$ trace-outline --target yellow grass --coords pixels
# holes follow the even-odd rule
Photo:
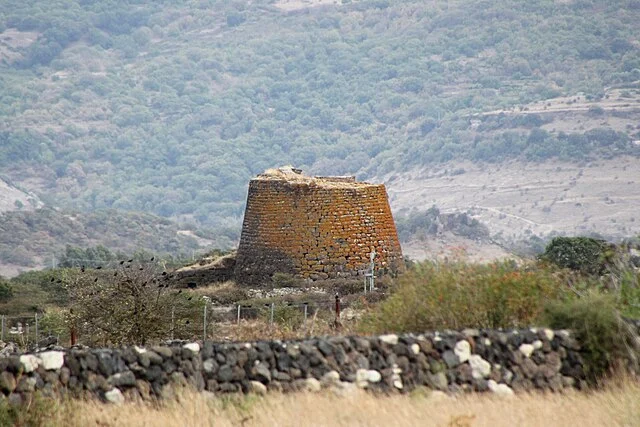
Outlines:
[[[456,398],[416,391],[409,395],[377,396],[361,392],[340,396],[327,392],[319,394],[270,394],[265,397],[258,396],[214,398],[191,392],[183,393],[175,400],[155,407],[150,404],[130,403],[118,406],[84,402],[70,402],[63,405],[49,421],[56,426],[294,426],[525,426],[640,426],[640,385],[626,381],[623,385],[610,386],[605,391],[591,392],[573,392],[562,394],[523,394],[512,397],[499,397],[486,394],[478,395],[467,395]]]

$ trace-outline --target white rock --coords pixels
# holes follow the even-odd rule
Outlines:
[[[543,345],[542,341],[538,340],[537,340],[532,343],[534,350],[536,350],[541,349]]]
[[[433,342],[437,342],[442,341],[442,338],[440,336],[436,335],[433,340],[435,341]]]
[[[396,345],[398,342],[398,336],[394,334],[386,334],[388,335],[383,335],[379,336],[380,341],[381,341],[390,345]]]
[[[377,383],[381,381],[382,377],[381,373],[375,370],[370,370],[366,371],[367,375],[366,380],[370,383]]]
[[[400,378],[397,379],[393,380],[393,386],[397,389],[402,390],[403,388],[403,384]]]
[[[37,369],[41,361],[39,358],[34,355],[21,355],[19,359],[21,364],[23,365],[23,372],[28,373],[32,372]]]
[[[557,335],[563,336],[561,337],[568,338],[570,336],[570,332],[567,330],[560,330],[556,332],[559,334]]]
[[[417,344],[415,343],[411,345],[410,348],[413,354],[416,355],[420,353],[420,346]]]
[[[105,399],[109,402],[114,404],[119,405],[124,403],[125,399],[121,391],[117,388],[113,388],[112,390],[105,392]]]
[[[505,370],[504,374],[503,372],[503,377],[504,381],[509,382],[513,379],[513,373],[509,370]]]
[[[554,330],[548,329],[544,329],[543,331],[546,337],[549,341],[552,341],[555,335],[553,331]]]
[[[265,385],[258,381],[250,381],[250,386],[251,384],[250,391],[252,392],[259,395],[265,395],[267,392],[267,388]]]
[[[462,340],[457,342],[454,349],[454,353],[459,357],[460,363],[466,362],[469,358],[471,354],[471,348],[470,343],[466,340]]]
[[[309,392],[319,392],[321,389],[321,384],[317,379],[313,378],[307,378],[305,381],[305,390]]]
[[[529,358],[535,349],[533,345],[524,343],[526,344],[522,344],[519,348],[519,350],[525,357]]]
[[[135,351],[139,354],[142,354],[147,352],[147,350],[145,348],[137,346],[134,346]]]
[[[535,335],[538,331],[538,329],[534,327],[529,329],[531,330],[530,331],[534,333]]]
[[[498,384],[493,380],[489,380],[488,383],[488,388],[494,393],[498,395],[505,396],[510,396],[514,395],[514,393],[512,389],[508,386],[507,385],[502,383]]]
[[[487,346],[491,346],[492,344],[491,340],[487,338],[485,338],[484,341],[484,345]]]
[[[182,347],[190,350],[194,353],[198,353],[200,351],[200,347],[198,343],[194,342],[195,343],[188,343],[184,345]]]
[[[469,358],[469,364],[472,369],[472,376],[477,379],[481,378],[485,378],[490,375],[491,370],[491,366],[489,362],[485,360],[479,355],[471,355]]]
[[[327,385],[332,385],[338,383],[340,380],[340,375],[337,371],[333,370],[332,370],[323,375],[322,380],[321,378],[321,383]]]
[[[39,354],[39,358],[41,359],[41,363],[45,370],[55,370],[59,369],[63,366],[64,362],[64,353],[60,351],[48,351]]]
[[[364,369],[358,369],[356,372],[356,386],[360,388],[366,388],[368,385],[368,370]]]

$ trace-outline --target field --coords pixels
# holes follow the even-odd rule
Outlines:
[[[320,426],[359,426],[384,425],[407,426],[423,425],[444,426],[567,426],[571,425],[592,426],[640,426],[640,386],[628,380],[597,392],[558,394],[524,394],[509,398],[486,395],[468,395],[455,398],[440,394],[419,391],[408,395],[380,396],[358,392],[343,394],[330,393],[254,396],[222,398],[190,393],[179,394],[177,399],[154,407],[148,404],[127,403],[121,406],[111,406],[98,403],[69,402],[55,408],[54,413],[48,413],[47,423],[57,426],[139,426],[143,425],[164,426],[184,425],[195,426],[297,426],[301,425]]]

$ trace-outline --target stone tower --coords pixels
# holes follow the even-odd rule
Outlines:
[[[242,232],[236,260],[235,277],[240,284],[257,285],[268,283],[275,272],[286,273],[302,279],[313,280],[355,277],[364,274],[369,265],[371,251],[376,250],[375,265],[378,272],[396,273],[404,268],[402,253],[384,185],[356,182],[355,177],[309,177],[301,174],[300,170],[288,167],[266,171],[250,181]]]

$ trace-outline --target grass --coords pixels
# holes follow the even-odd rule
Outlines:
[[[203,394],[187,392],[178,395],[177,399],[159,404],[139,403],[127,403],[121,406],[104,405],[98,402],[70,401],[52,406],[48,417],[43,425],[60,426],[171,426],[178,425],[201,426],[354,426],[390,425],[399,426],[541,426],[555,426],[578,425],[582,427],[597,426],[640,426],[640,384],[628,379],[596,392],[569,392],[562,394],[522,394],[507,398],[490,395],[466,395],[455,398],[421,391],[406,395],[378,396],[362,392],[356,392],[341,396],[328,392],[317,394],[270,394],[264,397],[254,396],[209,397]]]

